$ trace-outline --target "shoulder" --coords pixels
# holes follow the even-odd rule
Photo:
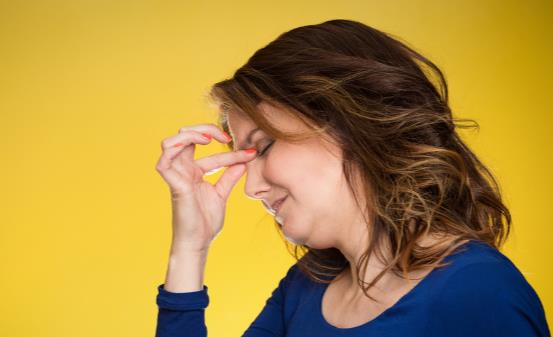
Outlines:
[[[494,247],[478,241],[472,241],[462,246],[452,254],[447,259],[451,264],[444,273],[444,283],[441,290],[445,293],[451,290],[454,285],[459,287],[458,291],[468,291],[491,292],[496,293],[502,290],[514,290],[517,288],[524,290],[528,290],[529,284],[521,272],[510,259]]]
[[[294,307],[304,302],[308,302],[314,299],[320,289],[325,285],[321,282],[317,282],[310,278],[306,271],[302,270],[298,264],[302,262],[297,262],[291,265],[284,276],[280,281],[279,287],[281,288],[284,299],[287,305]]]
[[[305,287],[309,286],[309,280],[300,269],[297,262],[288,268],[285,274],[280,280],[277,289],[283,297],[288,297],[294,293],[301,292]]]
[[[275,304],[279,306],[285,322],[289,322],[300,307],[305,304],[309,303],[314,298],[313,295],[316,288],[315,283],[310,280],[299,267],[298,261],[288,268],[285,275],[280,280],[278,285],[273,292],[271,297],[267,301],[268,304]]]
[[[453,263],[443,273],[443,279],[435,293],[432,305],[437,319],[434,323],[443,327],[448,326],[460,326],[470,322],[470,328],[476,331],[488,331],[494,336],[504,332],[522,331],[526,333],[538,327],[543,331],[547,328],[543,306],[534,290],[516,266],[503,254],[496,249],[483,243],[471,242],[448,259]],[[534,336],[533,332],[527,336]]]
[[[497,249],[486,243],[474,240],[472,240],[457,248],[446,260],[454,261],[456,268],[461,268],[467,265],[476,263],[495,262],[501,264],[508,265],[512,263],[506,256]]]
[[[478,295],[481,303],[485,299],[489,298],[497,300],[504,299],[508,297],[512,299],[512,295],[516,294],[528,296],[534,296],[533,290],[521,272],[508,257],[495,248],[483,243],[472,241],[461,247],[462,249],[453,254],[448,258],[452,263],[444,274],[444,279],[441,285],[440,294],[439,298],[443,301],[453,296],[457,298],[462,294],[466,295],[470,298]]]
[[[300,268],[297,262],[290,266],[281,281],[286,289],[291,289],[304,288],[310,286],[313,282],[309,278]]]

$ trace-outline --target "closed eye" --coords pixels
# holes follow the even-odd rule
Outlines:
[[[258,157],[263,157],[268,150],[274,143],[276,141],[271,141],[258,155]]]

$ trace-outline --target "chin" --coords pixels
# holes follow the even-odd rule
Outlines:
[[[309,242],[309,243],[304,244],[308,247],[312,249],[318,249],[320,250],[332,248],[335,246],[329,245],[327,245],[314,242],[316,243],[313,243]]]
[[[290,233],[287,229],[288,229],[286,224],[280,226],[283,234],[287,241],[288,241],[293,244],[297,245],[301,245],[304,244],[305,240],[301,239],[301,237],[294,233]]]
[[[287,236],[285,236],[286,240],[291,243],[295,245],[305,245],[305,243],[304,242],[300,240],[296,240],[291,238]]]
[[[307,230],[307,226],[298,226],[297,223],[292,223],[292,221],[286,221],[282,222],[280,228],[286,239],[288,241],[296,245],[304,245],[312,248],[312,244],[310,241],[310,236]]]
[[[298,245],[300,244],[315,249],[326,249],[334,247],[334,241],[327,238],[322,237],[318,237],[316,232],[307,233],[287,232],[284,226],[283,232],[288,240]]]

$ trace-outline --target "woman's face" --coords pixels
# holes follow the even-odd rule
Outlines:
[[[245,193],[253,199],[262,200],[266,208],[282,197],[287,197],[277,212],[277,219],[287,240],[296,244],[303,244],[313,248],[321,249],[339,246],[341,240],[347,240],[352,234],[352,226],[360,214],[356,207],[343,175],[341,149],[331,142],[324,141],[322,137],[317,137],[295,144],[271,139],[261,130],[255,132],[251,138],[251,143],[246,142],[247,135],[257,127],[250,118],[231,112],[228,117],[229,130],[233,138],[235,149],[253,147],[257,149],[257,157],[247,163]],[[259,106],[271,123],[283,132],[307,130],[305,125],[291,117],[278,108],[262,102]]]

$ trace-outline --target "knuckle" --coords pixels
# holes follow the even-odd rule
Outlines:
[[[220,131],[220,130],[218,126],[216,124],[212,123],[207,123],[206,126],[209,130],[215,133],[221,132]]]

